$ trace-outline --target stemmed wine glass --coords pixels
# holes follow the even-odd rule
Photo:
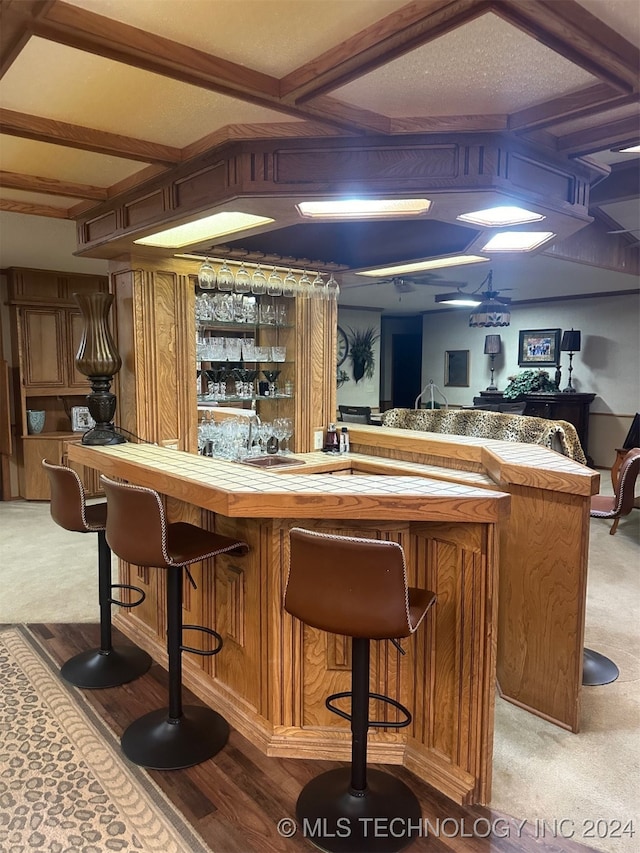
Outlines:
[[[265,378],[269,384],[269,388],[268,389],[270,397],[275,397],[277,390],[276,381],[282,370],[275,370],[271,369],[269,370],[264,370],[262,371]]]
[[[234,274],[225,261],[219,270],[217,276],[217,285],[219,291],[232,291],[234,284]]]
[[[297,287],[297,281],[293,273],[292,269],[289,269],[287,274],[284,279],[283,284],[282,291],[282,295],[287,297],[291,297],[295,296]]]
[[[278,272],[276,267],[274,266],[267,282],[267,296],[278,296],[282,295],[283,289],[283,285],[282,278]]]
[[[215,289],[216,279],[216,273],[215,269],[211,264],[208,257],[201,266],[198,272],[198,283],[201,289],[206,290],[211,290]]]
[[[284,441],[284,445],[281,448],[281,454],[291,454],[292,452],[288,445],[289,440],[293,434],[293,422],[291,418],[285,417],[274,419],[274,423],[276,426],[276,436],[279,440]]]
[[[258,264],[253,274],[251,281],[251,292],[255,295],[265,295],[267,288],[267,278],[261,268],[260,264]]]
[[[318,271],[312,283],[312,296],[320,299],[324,299],[326,290],[325,283],[322,278],[322,274]]]
[[[251,288],[251,277],[248,271],[247,271],[243,262],[237,271],[235,277],[235,283],[234,288],[236,293],[244,294],[250,292]]]

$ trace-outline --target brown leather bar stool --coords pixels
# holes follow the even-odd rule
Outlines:
[[[145,673],[151,666],[151,656],[133,645],[113,647],[111,627],[111,604],[129,608],[137,606],[144,600],[145,594],[142,589],[128,585],[112,584],[111,553],[105,537],[107,506],[105,502],[87,506],[84,489],[79,475],[72,469],[43,459],[42,465],[49,478],[51,489],[50,513],[54,521],[66,530],[83,533],[96,532],[98,537],[98,577],[100,620],[100,647],[78,654],[66,662],[61,669],[61,677],[75,686],[88,689],[115,687],[131,681]],[[112,598],[112,589],[130,589],[140,594],[131,604]]]
[[[107,498],[107,540],[113,552],[125,561],[138,566],[159,568],[167,571],[166,600],[169,695],[169,707],[152,711],[130,724],[122,735],[121,744],[124,753],[134,763],[148,768],[162,770],[186,768],[206,760],[222,749],[228,740],[229,726],[222,716],[208,707],[182,705],[182,651],[208,656],[216,654],[222,649],[222,636],[208,627],[183,624],[182,610],[183,596],[183,569],[192,585],[197,588],[187,566],[224,553],[243,554],[248,550],[247,544],[185,522],[169,523],[159,494],[152,489],[114,481],[102,475],[101,479]],[[215,638],[217,646],[207,651],[183,645],[183,630],[197,630]]]
[[[351,722],[352,742],[351,766],[329,771],[311,780],[303,789],[297,801],[296,814],[301,825],[318,829],[312,840],[319,849],[339,853],[354,851],[361,853],[394,853],[409,844],[420,831],[421,809],[416,796],[402,781],[387,773],[367,769],[367,732],[370,727],[401,728],[411,723],[410,711],[394,699],[369,691],[370,640],[391,640],[402,651],[396,640],[413,634],[436,599],[434,592],[408,587],[403,548],[395,542],[333,535],[293,528],[290,532],[290,568],[285,595],[285,609],[306,624],[318,629],[352,637],[352,691],[330,695],[325,702],[326,708]],[[369,706],[371,697],[402,711],[405,718],[399,721],[370,721]],[[351,714],[344,712],[333,704],[337,700],[351,696]],[[375,833],[375,819],[380,819],[386,828],[382,833]]]

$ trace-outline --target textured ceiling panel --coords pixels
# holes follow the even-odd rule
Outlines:
[[[0,83],[0,96],[4,108],[177,147],[183,147],[231,123],[256,123],[283,120],[283,113],[237,101],[228,97],[158,75],[37,38],[32,38]]]
[[[332,92],[334,96],[350,103],[391,116],[466,115],[510,113],[598,82],[594,77],[493,14],[486,14],[375,71]]]
[[[287,0],[132,0],[70,0],[71,4],[182,43],[203,51],[277,77],[281,77],[378,20],[406,5],[407,0]]]
[[[16,137],[0,136],[0,168],[4,171],[23,173],[64,181],[88,184],[101,187],[108,187],[140,171],[144,164],[119,158]]]

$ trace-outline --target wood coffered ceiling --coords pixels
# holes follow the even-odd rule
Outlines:
[[[233,143],[286,140],[350,140],[455,139],[458,143],[470,134],[493,135],[536,150],[555,164],[566,162],[581,167],[593,185],[590,216],[601,220],[600,238],[613,223],[631,228],[637,201],[638,159],[610,151],[640,141],[639,109],[640,15],[635,0],[359,0],[75,0],[0,0],[0,213],[85,221],[94,213],[138,194]],[[284,219],[273,224],[279,255],[290,228],[305,229],[305,255],[329,263],[334,229]],[[622,250],[637,241],[637,234],[609,235],[610,257],[622,258],[625,272],[637,272],[637,252]],[[361,266],[369,244],[376,264],[381,253],[379,237],[360,222],[357,252],[352,248]],[[432,250],[445,226],[437,220],[430,236],[420,226],[407,229]],[[446,245],[456,242],[453,224]]]

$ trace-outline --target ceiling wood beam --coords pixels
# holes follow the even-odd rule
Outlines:
[[[45,205],[38,205],[14,200],[4,199],[0,199],[0,210],[9,212],[40,216],[51,218],[66,219],[72,219],[66,209]]]
[[[71,182],[66,182],[44,177],[20,174],[6,171],[0,171],[0,186],[9,188],[60,196],[98,200],[106,200],[108,196],[107,189],[94,186]]]
[[[559,123],[583,117],[601,113],[604,109],[609,110],[632,103],[637,99],[637,95],[620,95],[611,85],[600,83],[579,91],[567,94],[538,105],[521,110],[510,115],[508,129],[517,132],[526,132],[534,130],[545,129]]]
[[[629,93],[638,90],[638,68],[640,64],[640,51],[629,42],[589,12],[575,0],[493,0],[493,11],[534,38],[603,81],[607,82],[619,92]]]
[[[52,120],[0,108],[0,129],[5,134],[109,155],[147,163],[176,164],[182,160],[180,149],[152,142],[132,138],[58,121]]]
[[[312,118],[355,132],[379,132],[379,125],[385,121],[371,112],[372,119],[358,126],[357,116],[362,115],[337,106],[331,110],[327,101],[323,111],[317,103],[313,109],[285,103],[280,99],[280,83],[276,78],[166,38],[139,29],[57,0],[34,25],[34,34],[45,39],[117,61],[163,76],[303,119]]]
[[[403,7],[380,20],[282,78],[280,82],[280,91],[284,101],[300,104],[347,83],[366,72],[371,71],[484,13],[491,4],[488,0],[418,0]]]
[[[640,123],[637,116],[634,116],[606,123],[599,126],[574,132],[558,138],[557,145],[557,150],[566,154],[576,155],[587,154],[602,150],[625,145],[637,144],[640,134]]]
[[[31,36],[33,22],[39,17],[53,4],[54,0],[3,0],[0,4],[0,80],[17,57]]]

